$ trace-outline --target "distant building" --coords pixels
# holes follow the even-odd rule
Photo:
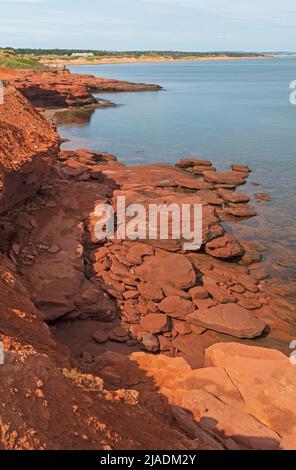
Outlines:
[[[85,52],[86,53],[72,53],[72,55],[70,56],[75,57],[93,57],[94,55],[93,53],[89,53]]]

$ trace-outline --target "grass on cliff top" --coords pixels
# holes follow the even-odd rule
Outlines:
[[[41,69],[44,68],[42,64],[36,60],[35,59],[27,58],[22,58],[17,56],[13,56],[9,57],[5,56],[0,53],[0,67],[15,68]]]

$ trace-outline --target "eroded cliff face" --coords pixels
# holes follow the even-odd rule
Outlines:
[[[4,87],[4,103],[0,107],[0,213],[5,212],[19,202],[34,194],[46,178],[56,159],[59,146],[59,138],[53,125],[46,121],[29,103],[24,96],[11,86]]]
[[[62,71],[48,72],[26,72],[12,80],[12,84],[28,98],[33,105],[37,107],[54,108],[62,108],[78,106],[88,106],[103,107],[114,106],[110,102],[94,97],[92,94],[102,92],[123,92],[156,91],[162,89],[157,85],[149,84],[133,83],[105,78],[96,77],[91,75],[79,74],[72,74],[67,70]]]

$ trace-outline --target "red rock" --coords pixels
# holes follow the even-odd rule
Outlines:
[[[170,339],[163,336],[159,336],[158,341],[159,339],[160,349],[161,351],[166,352],[171,352],[171,354],[174,350],[174,348],[171,340]]]
[[[144,333],[142,339],[142,345],[145,350],[149,352],[154,353],[159,352],[160,347],[158,338],[152,334]]]
[[[161,288],[160,287],[150,283],[142,283],[137,285],[138,290],[143,297],[148,300],[151,300],[155,302],[161,301],[164,297],[164,295]]]
[[[239,172],[232,171],[224,173],[214,172],[205,172],[204,175],[205,181],[216,184],[222,184],[231,185],[235,186],[244,185],[246,181],[245,180],[244,174],[243,174]]]
[[[209,298],[207,299],[195,299],[194,302],[195,306],[200,310],[209,309],[217,305],[217,302],[214,300]]]
[[[124,299],[127,300],[133,300],[138,298],[140,294],[137,290],[129,290],[123,293],[123,295]]]
[[[259,201],[263,201],[270,202],[272,199],[273,198],[269,195],[265,193],[254,193],[255,199]]]
[[[227,304],[225,305],[220,305],[213,307],[210,309],[199,310],[187,316],[186,320],[208,329],[240,338],[255,338],[260,336],[266,328],[266,324],[262,321],[258,319],[247,310],[236,304]]]
[[[224,450],[223,444],[221,444],[210,435],[203,430],[196,422],[192,416],[191,413],[179,407],[174,406],[172,409],[174,416],[180,428],[188,435],[198,444],[198,448],[205,450]]]
[[[285,436],[282,440],[280,446],[280,450],[289,451],[295,451],[296,449],[296,437],[294,436]]]
[[[187,300],[191,300],[191,296],[190,293],[187,292],[179,289],[177,289],[168,285],[161,285],[162,289],[166,297],[176,296],[179,297],[183,298]]]
[[[137,266],[142,264],[145,256],[152,256],[154,253],[154,249],[149,245],[142,243],[133,243],[129,248],[126,254],[126,259],[133,265],[137,265]]]
[[[185,169],[191,167],[196,166],[211,167],[212,165],[211,161],[198,159],[192,158],[184,158],[186,159],[181,159],[176,165],[176,167]]]
[[[251,209],[248,205],[242,204],[235,204],[235,206],[229,206],[223,210],[223,214],[232,215],[230,216],[239,217],[245,217],[245,218],[257,216],[257,212],[256,211]]]
[[[93,339],[98,343],[106,343],[108,341],[109,337],[109,333],[106,333],[108,332],[101,330],[99,330],[92,334]]]
[[[188,314],[194,311],[194,305],[189,301],[175,296],[171,296],[173,297],[168,297],[163,300],[159,305],[159,309],[163,312],[172,317],[178,319],[182,319],[186,318]]]
[[[239,257],[243,255],[245,251],[241,245],[237,241],[235,238],[228,234],[225,235],[214,240],[206,244],[206,253],[216,258],[227,259],[237,257]]]
[[[234,192],[221,188],[217,190],[217,193],[223,198],[225,202],[236,203],[248,203],[249,201],[249,197],[243,194],[236,192]]]
[[[255,278],[250,275],[239,274],[237,278],[237,282],[243,287],[247,290],[251,292],[256,293],[258,292],[258,282]]]
[[[249,266],[255,263],[259,263],[261,262],[263,257],[261,253],[257,251],[252,249],[247,249],[245,246],[246,251],[244,255],[240,261],[240,264],[245,266]]]
[[[170,327],[170,325],[169,318],[165,315],[158,313],[160,314],[149,314],[141,319],[140,326],[146,331],[153,334],[162,333],[169,331]]]
[[[174,319],[173,322],[173,326],[176,331],[179,335],[184,336],[192,333],[192,329],[190,325],[186,322],[182,321],[179,321]]]
[[[204,203],[208,204],[221,206],[223,203],[223,199],[219,198],[216,192],[208,190],[200,190],[202,191],[198,191],[198,195],[202,200]]]
[[[57,134],[53,126],[38,113],[33,108],[27,101],[22,94],[18,93],[11,85],[4,88],[4,102],[0,106],[0,133],[1,137],[0,152],[0,213],[5,212],[18,203],[23,201],[36,192],[47,177],[57,159],[59,142]]]
[[[207,290],[206,288],[202,286],[191,288],[189,292],[192,298],[193,302],[194,302],[197,300],[203,300],[208,299],[209,295]]]
[[[231,164],[231,169],[236,172],[250,173],[251,172],[250,168],[246,165],[238,164],[233,164],[232,166]]]
[[[209,293],[214,300],[220,303],[224,304],[231,303],[235,303],[236,299],[227,289],[212,285],[207,284],[206,287]]]
[[[256,310],[262,307],[263,305],[263,304],[259,299],[253,298],[244,297],[239,300],[239,305],[249,310]]]
[[[146,281],[160,286],[164,285],[168,285],[174,288],[183,290],[194,286],[196,282],[196,273],[191,264],[184,255],[170,255],[163,258],[156,256],[152,256],[146,259],[141,267],[136,268],[135,272],[137,276],[142,278]]]
[[[216,168],[212,166],[208,166],[196,165],[195,166],[188,169],[188,171],[189,171],[196,175],[203,175],[204,172],[209,171],[216,171]]]
[[[185,393],[182,400],[182,408],[191,411],[197,422],[205,431],[209,432],[213,435],[217,435],[224,439],[231,438],[237,443],[250,449],[273,450],[278,448],[280,442],[280,438],[278,434],[249,414],[235,409],[219,400],[217,398],[203,390],[193,390]]]
[[[248,346],[236,343],[220,343],[209,348],[206,352],[205,364],[208,366],[223,367],[224,368],[234,384],[239,390],[249,413],[282,436],[296,436],[296,406],[295,402],[296,374],[295,366],[291,364],[288,357],[276,350],[267,349],[256,347]]]

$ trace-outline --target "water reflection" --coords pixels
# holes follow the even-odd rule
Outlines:
[[[54,112],[52,119],[55,125],[61,127],[75,126],[79,127],[83,127],[89,125],[93,116],[95,112],[95,109],[71,109],[69,110],[65,110]]]

